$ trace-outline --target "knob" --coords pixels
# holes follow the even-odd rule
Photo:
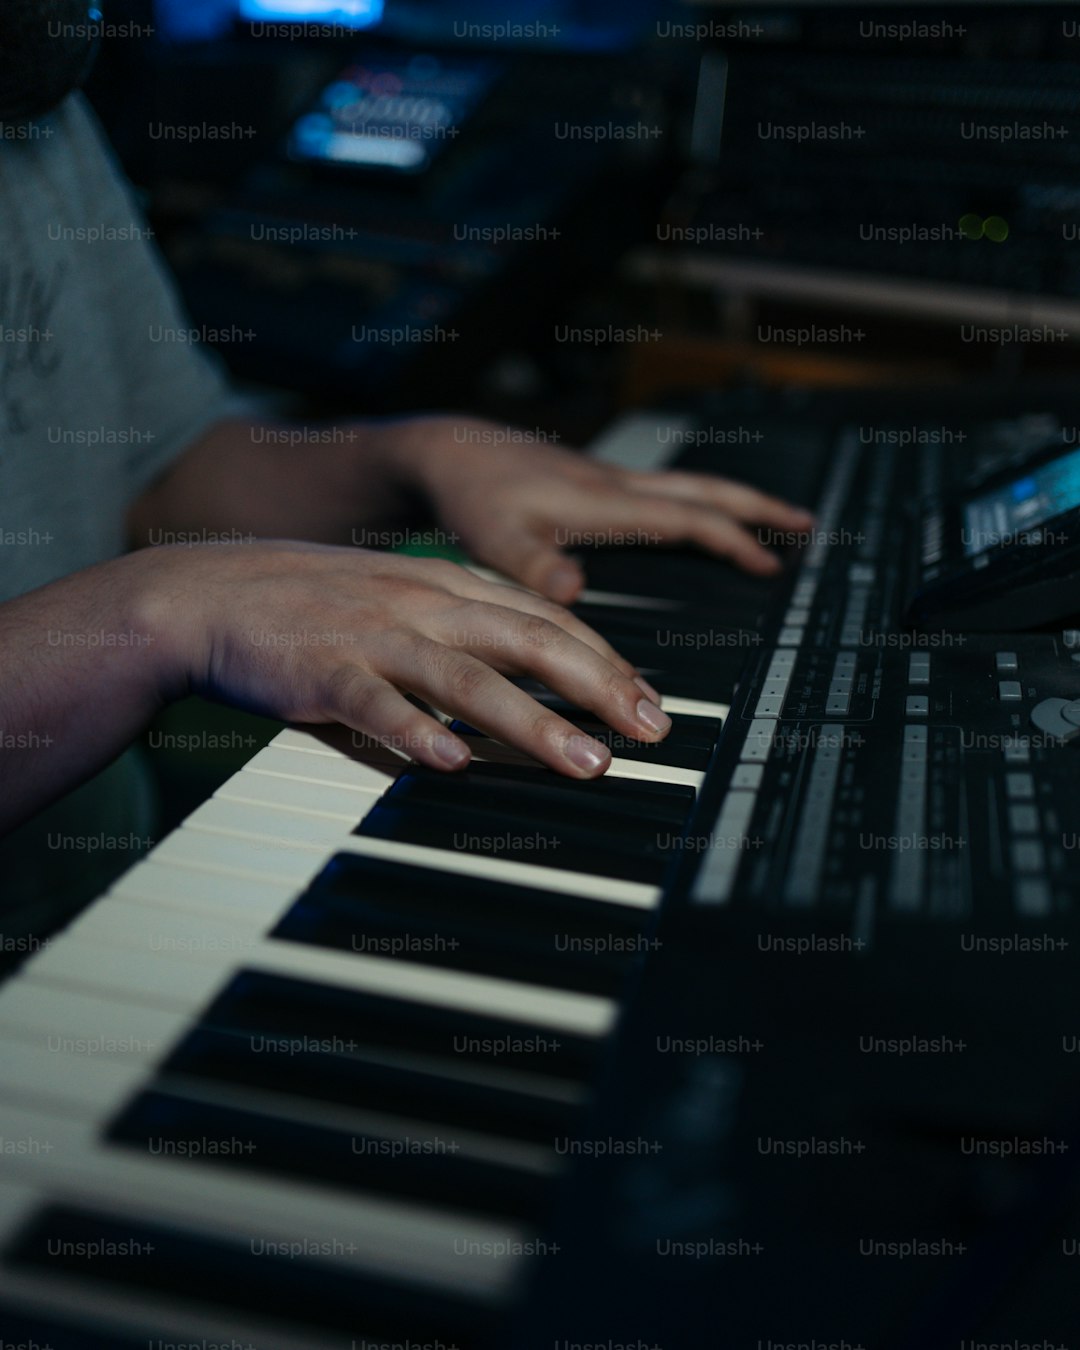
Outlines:
[[[1071,701],[1059,698],[1048,698],[1037,704],[1032,710],[1030,716],[1035,727],[1046,735],[1065,743],[1072,740],[1080,735],[1080,700]]]

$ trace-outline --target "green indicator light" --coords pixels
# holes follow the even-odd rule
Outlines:
[[[987,218],[983,225],[985,237],[996,243],[1004,242],[1009,234],[1009,228],[1007,222],[1001,217],[996,215]]]
[[[976,240],[982,237],[984,232],[984,222],[979,216],[973,213],[968,213],[961,217],[959,223],[959,229],[962,235],[968,239]]]

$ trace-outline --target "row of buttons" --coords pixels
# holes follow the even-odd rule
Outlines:
[[[1044,875],[1046,864],[1044,845],[1039,837],[1040,820],[1035,801],[1035,779],[1029,771],[1007,771],[1005,777],[1008,825],[1012,837],[1009,850],[1012,869],[1017,875],[1014,882],[1014,897],[1018,912],[1030,917],[1044,916],[1052,910],[1051,889]],[[1006,762],[1025,762],[1030,759],[1030,747],[1026,741],[1018,741],[1005,748]]]
[[[1021,683],[1016,680],[1000,680],[999,685],[999,697],[1002,702],[1011,702],[1020,701],[1023,696]],[[998,651],[995,656],[995,669],[1000,674],[1018,671],[1018,662],[1017,653],[1010,651]]]
[[[755,708],[754,718],[778,718],[791,682],[797,655],[795,651],[788,649],[774,651],[767,670],[764,683]]]
[[[864,628],[871,594],[876,575],[875,569],[867,564],[855,563],[849,569],[849,586],[847,606],[842,620],[840,640],[843,645],[849,646],[858,645]]]
[[[931,655],[926,652],[914,652],[909,656],[908,673],[908,683],[913,686],[929,686],[931,677]],[[917,716],[924,717],[929,715],[929,699],[928,695],[910,694],[906,698],[905,715],[909,717]]]
[[[817,526],[811,543],[803,555],[800,577],[794,590],[741,752],[739,764],[716,820],[713,837],[692,891],[695,903],[718,905],[728,902],[742,856],[745,834],[752,817],[763,772],[761,767],[771,754],[778,719],[791,682],[797,657],[817,593],[819,574],[823,569],[840,514],[848,495],[859,452],[857,436],[853,430],[843,439],[817,513]]]
[[[927,727],[908,724],[905,728],[894,830],[899,849],[893,863],[890,881],[890,903],[894,908],[906,910],[918,909],[922,895],[925,864],[925,850],[919,846],[924,829],[928,768],[929,735]],[[913,847],[901,847],[910,841]]]
[[[813,763],[803,798],[802,814],[789,864],[784,896],[787,903],[795,905],[810,905],[816,899],[824,864],[829,828],[841,762],[845,728],[842,723],[822,731],[815,751]]]
[[[854,652],[840,652],[835,661],[826,704],[826,715],[847,715],[850,709],[857,658]]]
[[[923,546],[922,561],[925,568],[940,561],[943,554],[944,530],[944,522],[940,511],[928,512],[923,521]]]

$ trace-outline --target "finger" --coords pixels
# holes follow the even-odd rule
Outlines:
[[[610,767],[611,751],[507,681],[489,665],[466,652],[456,650],[420,635],[407,635],[387,651],[380,668],[387,678],[455,718],[460,718],[490,736],[525,753],[561,774],[581,779],[594,778]]]
[[[637,675],[636,667],[624,657],[603,637],[577,616],[564,607],[532,593],[512,586],[491,582],[461,569],[466,579],[459,585],[455,582],[456,593],[463,598],[480,601],[493,606],[510,608],[542,618],[557,625],[579,641],[584,643],[622,672],[632,677]]]
[[[677,472],[652,474],[626,471],[623,481],[635,491],[710,505],[739,520],[773,525],[779,528],[796,529],[813,524],[813,514],[806,509],[734,480]]]
[[[658,542],[671,545],[693,543],[716,555],[726,557],[746,570],[759,575],[774,575],[781,567],[779,559],[740,525],[721,512],[671,498],[624,492],[608,504],[608,518],[602,522],[607,527],[652,534]]]
[[[595,713],[613,728],[635,740],[657,741],[670,730],[670,720],[630,674],[625,673],[562,628],[541,617],[490,604],[478,603],[468,606],[450,630],[435,635],[455,650],[468,651],[501,673],[535,678],[570,702]]]
[[[519,587],[490,581],[458,565],[439,562],[428,572],[431,582],[459,597],[516,609],[539,616],[559,625],[579,640],[585,643],[626,674],[633,676],[637,674],[636,668],[605,639],[581,619],[563,606]]]
[[[571,604],[579,595],[585,584],[584,572],[580,564],[557,547],[549,534],[541,528],[495,528],[484,538],[477,550],[478,559],[538,592],[547,598],[560,604]]]
[[[345,666],[334,673],[327,682],[324,716],[329,720],[338,721],[427,766],[447,770],[463,768],[471,759],[471,751],[466,741],[452,733],[435,718],[419,709],[382,678],[354,666]]]

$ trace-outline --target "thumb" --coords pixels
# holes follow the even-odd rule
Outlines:
[[[484,562],[559,604],[570,604],[577,598],[585,584],[584,572],[580,564],[553,544],[550,540],[522,529],[516,532],[505,531],[485,540]]]

